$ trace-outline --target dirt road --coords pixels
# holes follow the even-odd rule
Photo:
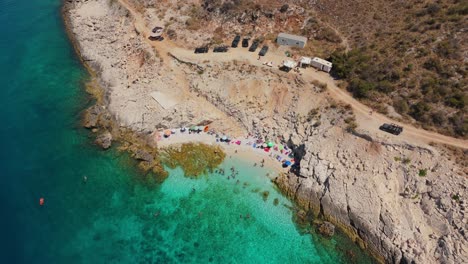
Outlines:
[[[468,141],[450,137],[418,128],[392,120],[384,115],[373,112],[370,108],[361,103],[355,99],[348,93],[337,86],[335,80],[327,73],[308,68],[309,69],[301,69],[301,77],[308,81],[317,80],[327,84],[329,95],[335,99],[347,104],[351,105],[354,111],[359,128],[369,131],[372,135],[390,140],[396,142],[425,145],[432,142],[442,144],[468,149]],[[150,30],[141,14],[136,11],[126,0],[118,0],[133,16],[135,29],[143,35],[149,45],[153,46],[164,60],[169,60],[168,52],[179,58],[195,63],[200,63],[206,61],[226,62],[235,60],[248,62],[253,65],[261,67],[268,67],[262,64],[266,61],[270,61],[274,63],[273,69],[277,69],[282,62],[289,59],[285,55],[278,51],[272,50],[259,61],[257,53],[248,52],[245,48],[230,49],[228,53],[218,53],[194,54],[192,50],[189,50],[179,47],[174,43],[166,38],[164,41],[150,41],[148,38]],[[379,126],[384,123],[394,123],[405,127],[403,132],[400,136],[395,136],[379,130]],[[293,72],[289,74],[297,74]]]

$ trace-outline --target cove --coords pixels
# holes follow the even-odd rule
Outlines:
[[[300,230],[294,226],[292,204],[277,192],[266,175],[267,170],[252,167],[249,162],[233,158],[225,161],[221,166],[227,171],[233,166],[240,172],[234,180],[215,173],[196,179],[185,178],[179,169],[171,170],[168,179],[161,185],[148,187],[140,180],[141,175],[128,155],[112,150],[104,152],[94,146],[88,134],[80,125],[80,116],[84,108],[93,102],[85,93],[83,86],[89,77],[77,58],[65,32],[60,12],[61,0],[1,0],[0,5],[0,25],[2,36],[0,40],[0,115],[2,122],[0,129],[1,147],[0,155],[2,216],[1,263],[272,263],[351,263],[346,251],[352,249],[356,252],[355,263],[371,263],[370,259],[356,249],[353,243],[339,235],[330,240]],[[39,206],[39,197],[45,197],[45,206]],[[266,200],[262,195],[264,191],[270,192]],[[84,175],[89,179],[83,183]]]

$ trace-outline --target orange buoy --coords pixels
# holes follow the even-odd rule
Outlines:
[[[39,201],[40,206],[43,206],[44,204],[44,198],[40,198]]]

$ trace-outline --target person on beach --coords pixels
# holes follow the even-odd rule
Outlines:
[[[257,163],[254,163],[254,167],[258,166],[257,165]]]

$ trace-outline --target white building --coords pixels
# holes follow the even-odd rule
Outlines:
[[[302,36],[300,36],[284,33],[280,33],[277,38],[277,43],[280,45],[292,46],[297,47],[304,48],[307,42],[307,38]]]
[[[332,63],[330,62],[317,57],[314,57],[311,62],[311,65],[318,69],[326,72],[330,72],[332,68]]]
[[[302,67],[310,66],[312,62],[312,58],[308,57],[301,57],[301,58],[299,63],[301,68]]]

